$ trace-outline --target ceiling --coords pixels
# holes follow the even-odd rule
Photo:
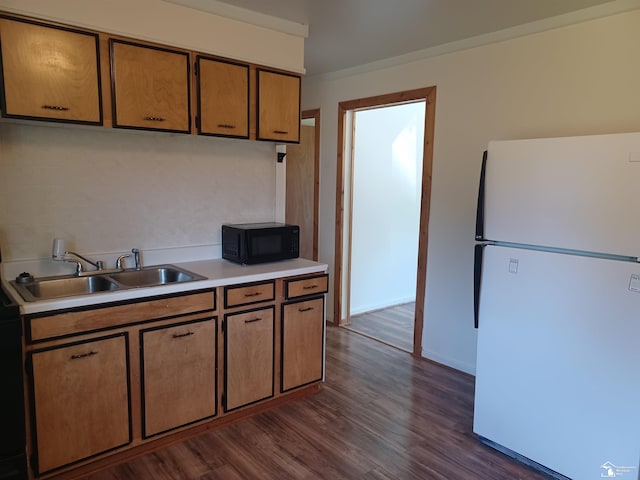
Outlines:
[[[611,0],[175,0],[176,3],[215,13],[220,12],[220,4],[225,4],[266,15],[308,26],[308,36],[305,40],[305,67],[308,75],[324,74],[430,48],[473,37],[607,3],[616,3]]]

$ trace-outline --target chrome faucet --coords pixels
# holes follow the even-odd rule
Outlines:
[[[136,270],[140,270],[142,267],[141,253],[139,249],[134,247],[131,251],[134,256],[135,268]]]
[[[103,270],[104,266],[103,261],[99,260],[94,262],[79,254],[71,251],[65,251],[65,255],[72,255],[95,267],[97,271]],[[64,261],[76,264],[76,275],[79,275],[83,273],[83,267],[82,263],[78,260],[74,259],[64,258]]]
[[[63,261],[76,264],[76,275],[81,275],[83,271],[83,265],[81,260],[95,267],[97,271],[103,270],[104,266],[103,261],[98,261],[94,262],[77,253],[65,250],[65,244],[64,239],[59,238],[55,238],[52,247],[52,259],[56,261]],[[68,254],[76,257],[78,259],[68,258]]]

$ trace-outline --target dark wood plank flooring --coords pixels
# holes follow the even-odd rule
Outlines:
[[[408,303],[352,316],[350,319],[350,324],[345,327],[348,329],[410,352],[413,352],[413,339],[415,308],[415,302]]]
[[[87,480],[260,479],[437,479],[538,480],[546,477],[479,443],[472,433],[473,377],[411,355],[341,328],[327,327],[326,382],[319,393],[281,406],[88,476]]]

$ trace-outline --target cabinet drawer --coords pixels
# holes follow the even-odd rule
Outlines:
[[[30,343],[52,338],[73,335],[157,319],[215,309],[215,301],[214,292],[204,292],[204,293],[157,299],[135,303],[94,309],[69,312],[55,315],[31,318],[27,318],[27,340]]]
[[[225,308],[229,308],[239,306],[253,304],[266,301],[275,301],[275,281],[269,281],[230,287],[225,287],[224,291],[225,303]]]
[[[310,295],[323,294],[328,292],[328,275],[323,273],[322,275],[297,279],[285,280],[285,298],[288,299],[296,298]]]

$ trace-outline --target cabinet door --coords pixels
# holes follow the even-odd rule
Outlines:
[[[281,390],[285,391],[317,381],[321,380],[323,376],[324,324],[324,297],[282,305],[282,367]]]
[[[12,117],[80,123],[102,124],[102,112],[98,55],[98,35],[75,30],[4,18],[0,18],[0,39],[4,85],[2,99],[2,109],[5,116]]]
[[[186,133],[190,132],[190,115],[189,62],[187,53],[110,39],[111,61],[111,75],[113,99],[113,127],[149,129]]]
[[[143,436],[147,437],[203,419],[216,415],[216,339],[217,331],[215,318],[193,322],[140,331],[141,348],[143,403]]]
[[[270,307],[225,316],[225,411],[229,411],[273,396],[274,366],[274,315],[275,307]]]
[[[240,64],[198,57],[197,79],[198,83],[198,134],[215,135],[244,138],[249,138],[249,66]]]
[[[269,140],[299,143],[300,121],[300,76],[280,73],[257,69],[257,103],[258,115],[257,136],[258,140]]]
[[[90,456],[122,446],[131,441],[129,399],[128,360],[128,338],[124,333],[114,336],[57,347],[32,353],[32,394],[35,416],[35,438],[37,457],[37,470],[39,474]]]

